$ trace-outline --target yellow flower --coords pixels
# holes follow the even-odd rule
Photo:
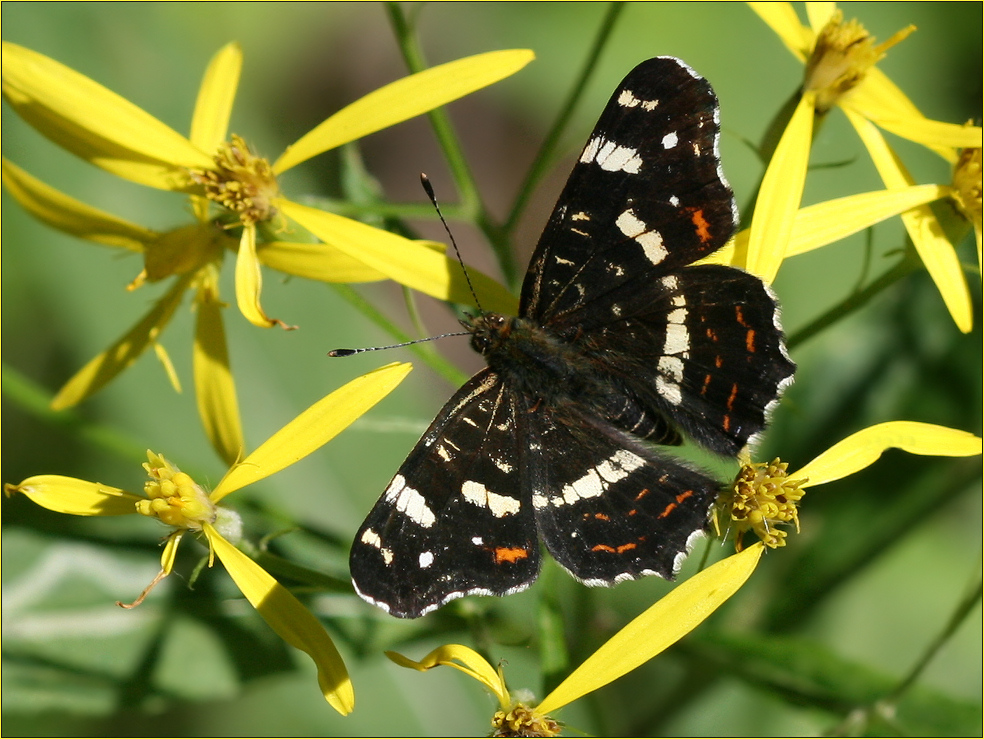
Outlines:
[[[909,26],[878,46],[857,21],[846,21],[833,3],[806,3],[810,26],[803,26],[789,3],[750,3],[752,9],[773,29],[797,59],[806,65],[800,98],[768,166],[760,188],[750,228],[746,252],[739,254],[739,264],[771,282],[785,257],[805,181],[815,116],[823,116],[831,107],[841,108],[860,135],[888,189],[894,190],[915,184],[888,145],[878,127],[925,145],[953,163],[956,159],[955,147],[980,147],[981,129],[928,120],[875,65],[889,47],[905,38],[914,28]],[[938,288],[957,326],[966,333],[973,326],[968,288],[955,253],[928,206],[922,204],[902,214],[903,221],[923,262]]]
[[[521,50],[485,53],[435,67],[384,86],[338,111],[292,145],[272,164],[250,152],[241,136],[226,136],[243,57],[237,44],[225,45],[207,65],[187,139],[139,108],[90,79],[39,53],[4,41],[3,96],[27,122],[67,150],[112,173],[138,183],[190,195],[196,222],[161,234],[90,207],[46,185],[5,159],[2,178],[9,192],[32,214],[54,227],[83,238],[143,254],[144,268],[129,288],[173,277],[173,286],[137,324],[66,383],[53,402],[54,409],[68,408],[94,393],[133,363],[146,348],[153,345],[176,387],[178,380],[158,339],[189,288],[194,291],[194,304],[198,314],[195,347],[195,378],[199,409],[211,442],[227,463],[234,461],[244,445],[219,308],[218,273],[225,251],[236,250],[236,303],[245,317],[257,326],[287,325],[266,315],[261,306],[261,262],[290,274],[326,281],[368,281],[389,278],[446,301],[474,302],[456,264],[430,243],[410,240],[347,218],[294,203],[281,195],[277,177],[296,165],[323,152],[428,111],[516,72],[533,58],[532,52]],[[477,271],[470,274],[487,310],[514,310],[516,300],[498,283]],[[285,215],[324,241],[316,244],[281,241],[268,236],[283,228]]]
[[[493,736],[557,736],[562,726],[550,716],[564,706],[632,671],[676,642],[695,628],[740,588],[754,571],[763,550],[759,543],[742,552],[722,560],[685,581],[618,632],[576,669],[536,706],[514,700],[507,687],[501,667],[496,670],[480,655],[468,647],[452,644],[438,647],[417,663],[395,652],[387,652],[387,656],[399,665],[422,671],[441,665],[454,667],[476,679],[488,688],[498,700],[499,708],[492,720]]]
[[[896,421],[878,424],[853,434],[839,442],[794,473],[787,473],[787,464],[776,459],[767,464],[745,461],[731,488],[722,492],[716,507],[714,523],[720,534],[723,521],[729,521],[733,530],[737,549],[741,550],[743,535],[750,530],[769,548],[785,546],[786,532],[777,527],[793,522],[799,532],[797,507],[804,494],[805,488],[837,480],[857,472],[873,463],[889,448],[898,448],[913,454],[936,456],[970,456],[982,453],[982,439],[970,433],[927,423]]]
[[[217,556],[241,591],[275,632],[289,644],[309,654],[317,665],[319,684],[326,701],[342,714],[350,713],[354,705],[354,693],[344,663],[321,623],[287,590],[235,546],[241,537],[241,521],[237,513],[218,504],[226,495],[284,469],[319,448],[394,389],[410,371],[410,364],[392,364],[353,380],[307,409],[239,463],[232,466],[210,494],[161,455],[148,451],[148,463],[143,464],[149,476],[142,496],[100,483],[55,475],[40,475],[29,478],[17,485],[5,485],[6,494],[22,493],[41,506],[58,512],[82,516],[139,514],[157,518],[172,529],[165,542],[161,571],[130,607],[138,605],[158,582],[171,573],[179,542],[189,532],[204,534],[209,548],[209,567]]]

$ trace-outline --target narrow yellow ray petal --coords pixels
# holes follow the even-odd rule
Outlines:
[[[835,2],[806,2],[805,6],[810,27],[814,34],[819,34],[820,32],[828,22],[836,11],[837,7]]]
[[[110,516],[136,514],[136,504],[142,497],[111,486],[58,475],[40,475],[28,478],[18,485],[5,485],[4,490],[8,496],[14,493],[22,493],[35,503],[47,509],[62,513],[83,516]]]
[[[814,109],[815,93],[804,92],[784,132],[765,173],[756,203],[749,234],[745,269],[768,282],[772,282],[785,256],[796,213],[800,203],[805,182],[810,151]]]
[[[179,544],[185,533],[184,529],[178,529],[168,536],[161,557],[162,571],[165,575],[169,575],[172,571],[178,549]]]
[[[146,244],[157,238],[156,233],[95,208],[64,194],[32,176],[4,158],[2,162],[2,181],[9,193],[29,212],[47,225],[75,236],[109,246],[122,248],[141,253]]]
[[[153,345],[155,353],[167,376],[169,381],[176,392],[181,394],[182,388],[181,383],[173,363],[164,345],[158,342],[154,342]]]
[[[41,54],[15,44],[3,42],[2,86],[4,96],[16,111],[43,134],[74,153],[98,164],[101,159],[131,160],[144,165],[156,163],[166,168],[195,167],[208,168],[213,164],[207,155],[192,145],[190,141],[135,105],[85,76]]]
[[[281,272],[319,281],[349,283],[377,281],[387,279],[386,275],[339,250],[323,243],[272,242],[259,245],[257,255],[259,260],[265,265]]]
[[[229,121],[238,85],[242,63],[242,52],[238,43],[232,42],[220,49],[211,60],[204,75],[199,91],[191,123],[190,140],[196,147],[207,154],[214,152],[227,137]]]
[[[338,111],[286,149],[283,155],[273,164],[274,173],[279,174],[318,154],[422,114],[501,80],[517,72],[534,59],[534,53],[529,50],[505,50],[484,53],[440,65],[398,80],[374,91]]]
[[[263,310],[260,301],[262,286],[262,276],[256,252],[256,230],[254,224],[244,226],[235,267],[235,289],[238,308],[244,317],[253,324],[259,327],[268,328],[276,325],[278,321],[267,316]]]
[[[923,117],[905,118],[892,118],[876,117],[869,114],[869,119],[882,128],[903,138],[934,148],[980,148],[982,144],[982,128],[978,126],[967,126],[932,120]],[[946,157],[948,161],[955,162],[955,153],[953,158]]]
[[[394,363],[380,368],[355,379],[318,401],[277,432],[246,458],[230,470],[214,489],[210,497],[216,503],[230,493],[270,475],[296,462],[322,446],[380,401],[400,383],[413,367],[407,363]]]
[[[308,654],[317,665],[319,685],[326,701],[339,713],[346,715],[354,709],[354,691],[342,658],[322,625],[292,594],[257,564],[222,537],[211,525],[205,524],[204,530],[210,546],[229,573],[238,588],[277,635],[290,645]]]
[[[753,572],[763,551],[763,545],[759,542],[740,553],[720,561],[682,583],[618,632],[568,676],[537,708],[540,713],[551,714],[558,709],[630,672],[678,641],[695,628],[740,588]]]
[[[803,26],[790,2],[748,2],[750,8],[778,35],[781,40],[800,62],[805,62],[812,49],[815,37],[810,28]]]
[[[973,327],[973,315],[969,289],[955,250],[929,206],[919,206],[902,214],[902,220],[917,252],[938,289],[957,327],[965,334]],[[852,111],[845,109],[845,113],[861,138],[881,177],[889,189],[900,189],[914,184],[914,180],[874,124]]]
[[[442,300],[470,305],[475,305],[463,272],[457,261],[414,241],[335,214],[282,199],[278,199],[274,204],[284,215],[295,220],[326,243],[398,282]],[[517,300],[498,282],[470,267],[468,271],[484,310],[514,315],[517,309]]]
[[[222,306],[218,293],[218,275],[213,268],[204,273],[196,300],[197,312],[195,338],[193,348],[193,365],[197,407],[206,434],[212,446],[223,460],[230,466],[240,459],[244,451],[244,441],[234,379],[230,367],[227,344],[221,312]]]
[[[510,703],[509,693],[499,673],[478,653],[466,646],[458,644],[447,644],[436,648],[429,653],[418,663],[396,652],[390,651],[384,652],[390,660],[401,666],[420,671],[425,671],[440,665],[456,668],[485,685],[496,697],[504,710],[508,710]]]
[[[820,485],[846,477],[874,463],[886,449],[896,448],[915,454],[933,456],[972,456],[982,453],[982,439],[968,432],[931,424],[905,421],[895,421],[875,425],[849,436],[828,449],[795,473],[790,473],[789,478],[809,478],[801,487]]]
[[[61,410],[77,404],[100,389],[132,364],[148,346],[158,338],[180,303],[188,286],[189,276],[182,276],[142,319],[108,349],[94,358],[73,376],[59,391],[51,402],[51,409]]]
[[[916,207],[948,196],[951,188],[941,185],[923,185],[890,190],[883,190],[858,194],[819,203],[800,209],[796,215],[786,254],[787,258],[833,243],[889,218]]]

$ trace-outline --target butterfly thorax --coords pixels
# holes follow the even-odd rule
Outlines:
[[[586,356],[559,336],[528,319],[505,316],[497,313],[485,313],[466,319],[463,323],[472,334],[471,346],[484,357],[490,368],[503,378],[510,388],[526,396],[531,403],[550,402],[558,397],[575,398],[588,403],[603,390]]]

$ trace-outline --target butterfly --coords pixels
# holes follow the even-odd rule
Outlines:
[[[683,434],[717,455],[735,455],[765,428],[769,411],[793,377],[795,366],[785,351],[776,298],[760,278],[728,266],[692,264],[723,246],[738,222],[733,195],[719,165],[719,105],[710,84],[679,59],[659,56],[637,65],[615,90],[578,160],[535,249],[522,288],[518,318],[483,312],[462,321],[487,364],[452,396],[404,462],[356,534],[349,560],[354,587],[361,597],[397,617],[417,618],[458,597],[473,594],[502,596],[524,590],[536,580],[541,562],[540,542],[561,566],[586,585],[605,586],[647,575],[673,578],[694,541],[702,535],[721,483],[706,474],[660,453],[654,446],[681,444]]]

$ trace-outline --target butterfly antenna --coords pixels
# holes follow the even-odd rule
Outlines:
[[[470,291],[480,312],[484,313],[467,269],[464,264],[461,254],[453,235],[442,213],[439,205],[432,185],[428,176],[424,173],[420,173],[421,184],[432,203],[440,219],[453,247],[463,272]]]
[[[335,349],[328,352],[328,356],[333,357],[342,357],[371,351],[384,350],[404,347],[416,344],[449,337],[467,335],[471,332],[466,331],[458,332],[446,333],[441,335],[423,338],[418,339],[396,344],[384,346],[362,348],[350,349]]]

